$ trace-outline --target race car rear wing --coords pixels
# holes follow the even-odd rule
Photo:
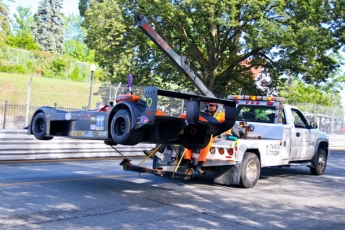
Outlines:
[[[188,124],[197,124],[199,120],[200,111],[200,103],[213,103],[222,105],[225,113],[225,121],[221,124],[221,128],[219,134],[224,132],[232,128],[235,122],[236,106],[236,100],[231,100],[216,98],[199,95],[186,93],[182,93],[174,91],[158,89],[156,86],[151,86],[145,88],[144,94],[146,98],[146,110],[144,111],[144,115],[148,118],[148,122],[154,119],[156,115],[157,106],[158,102],[158,96],[163,96],[183,99],[187,101],[186,104],[186,120]]]

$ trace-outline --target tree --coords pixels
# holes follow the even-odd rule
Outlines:
[[[86,10],[89,8],[90,4],[90,0],[79,0],[79,2],[78,6],[79,12],[82,17],[85,17]],[[103,0],[97,0],[100,4]]]
[[[91,0],[79,0],[78,8],[79,10],[80,15],[83,17],[85,16],[85,13],[87,9],[89,6],[89,1]]]
[[[85,28],[81,27],[81,24],[83,20],[81,16],[72,14],[69,14],[69,15],[65,17],[65,23],[64,21],[65,29],[64,27],[65,34],[64,49],[63,51],[64,55],[74,58],[81,61],[87,61],[91,62],[94,61],[94,51],[88,48],[84,42],[87,32]]]
[[[133,46],[128,38],[130,33],[125,23],[120,7],[111,0],[105,0],[101,3],[94,0],[90,0],[90,7],[86,12],[86,17],[83,24],[86,28],[88,32],[87,35],[86,43],[88,47],[95,50],[95,59],[101,67],[105,68],[109,72],[111,76],[115,75],[113,80],[118,81],[125,81],[124,77],[129,74],[130,67],[133,54],[132,53]]]
[[[71,40],[71,39],[79,41],[83,41],[86,36],[87,32],[86,29],[81,26],[82,22],[83,22],[83,18],[81,16],[71,13],[73,14],[68,14],[68,15],[64,17],[64,25],[65,41]]]
[[[321,105],[328,106],[337,106],[341,107],[341,97],[339,92],[329,92],[319,89],[315,88],[314,86],[303,83],[301,80],[295,79],[284,83],[280,88],[280,95],[285,98],[288,104],[304,103],[307,102],[311,104]]]
[[[4,42],[6,39],[6,33],[10,28],[9,16],[8,7],[2,0],[0,0],[0,44]]]
[[[31,50],[38,50],[40,45],[36,43],[32,34],[31,28],[34,22],[34,20],[31,12],[30,7],[26,7],[18,6],[17,9],[18,14],[14,14],[15,22],[12,23],[12,33],[9,34],[7,44],[8,44],[13,47],[21,48]]]
[[[59,54],[61,54],[63,47],[64,34],[63,33],[63,21],[62,4],[62,0],[42,0],[39,5],[38,12],[34,16],[35,24],[33,28],[35,40],[40,44],[41,50]]]
[[[255,0],[241,1],[224,0],[220,1],[208,0],[172,1],[168,0],[154,1],[128,0],[108,1],[99,2],[92,0],[86,12],[85,25],[89,32],[87,39],[87,44],[96,51],[96,60],[103,66],[109,67],[110,72],[124,75],[124,70],[114,68],[114,63],[122,63],[128,68],[128,61],[124,64],[123,59],[130,59],[135,53],[136,57],[133,66],[133,72],[138,76],[142,76],[141,82],[149,84],[154,81],[178,83],[184,87],[192,88],[170,62],[167,58],[162,58],[162,53],[142,34],[138,28],[133,27],[134,13],[140,13],[146,16],[159,34],[181,55],[188,57],[194,69],[204,83],[218,95],[224,96],[236,92],[241,88],[243,93],[257,93],[251,69],[262,67],[262,73],[273,79],[270,87],[275,88],[283,76],[296,75],[306,83],[317,85],[330,79],[332,75],[339,67],[337,61],[331,56],[344,46],[343,24],[344,20],[344,0],[324,1],[318,0],[310,1],[302,0],[296,1],[292,0],[280,1],[271,0],[263,2]],[[112,8],[113,14],[108,13]],[[250,63],[243,66],[243,62]]]

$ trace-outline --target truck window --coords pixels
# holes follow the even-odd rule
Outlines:
[[[287,124],[286,120],[285,111],[283,111],[282,116],[282,124]]]
[[[269,106],[253,105],[247,106],[249,105],[239,105],[236,110],[237,110],[236,115],[236,120],[239,121],[255,122],[266,123],[274,123],[274,120],[276,115],[276,111],[274,106]]]
[[[292,115],[293,115],[294,125],[297,128],[307,128],[308,126],[308,122],[304,116],[299,110],[295,109],[291,109]]]

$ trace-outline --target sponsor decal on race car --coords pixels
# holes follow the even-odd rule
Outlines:
[[[117,100],[130,100],[131,101],[133,97],[132,95],[119,95],[118,97],[117,95]]]
[[[155,111],[154,111],[150,109],[146,109],[145,112],[146,117],[147,116],[151,116],[151,115],[155,114]]]
[[[104,128],[104,118],[105,120],[104,116],[100,115],[101,116],[96,116],[96,120],[95,127],[96,130],[103,130]]]
[[[74,113],[66,113],[65,118],[67,120],[90,120],[91,118],[90,114],[86,114]]]
[[[100,137],[107,138],[108,136],[108,131],[88,131],[74,130],[69,132],[69,136],[78,137],[89,137],[93,138]]]
[[[90,130],[104,130],[104,125],[105,121],[104,123],[105,117],[102,115],[98,115],[94,117],[91,117],[90,122]]]
[[[81,131],[73,130],[69,132],[69,136],[77,137],[78,136],[85,136],[85,131]]]
[[[71,113],[66,113],[65,115],[65,119],[68,120],[72,119],[71,118]]]
[[[140,122],[143,123],[147,123],[148,122],[148,118],[145,116],[141,116]]]

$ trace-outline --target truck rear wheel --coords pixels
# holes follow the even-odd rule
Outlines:
[[[315,163],[314,168],[310,167],[311,174],[316,175],[320,175],[324,174],[326,168],[327,162],[327,156],[324,150],[320,148],[319,150],[318,148],[317,158]]]
[[[245,153],[242,161],[242,165],[240,181],[240,187],[245,188],[251,188],[255,186],[260,176],[260,162],[256,154],[250,152],[246,152],[248,153]]]
[[[31,127],[32,134],[38,139],[41,140],[50,140],[54,138],[52,137],[46,137],[46,129],[47,125],[46,118],[43,112],[40,112],[36,114],[32,120]]]
[[[110,129],[113,141],[118,144],[129,145],[135,145],[139,143],[142,139],[143,135],[143,130],[137,129],[132,129],[131,126],[131,116],[130,114],[127,110],[124,109],[117,111],[112,120]]]

